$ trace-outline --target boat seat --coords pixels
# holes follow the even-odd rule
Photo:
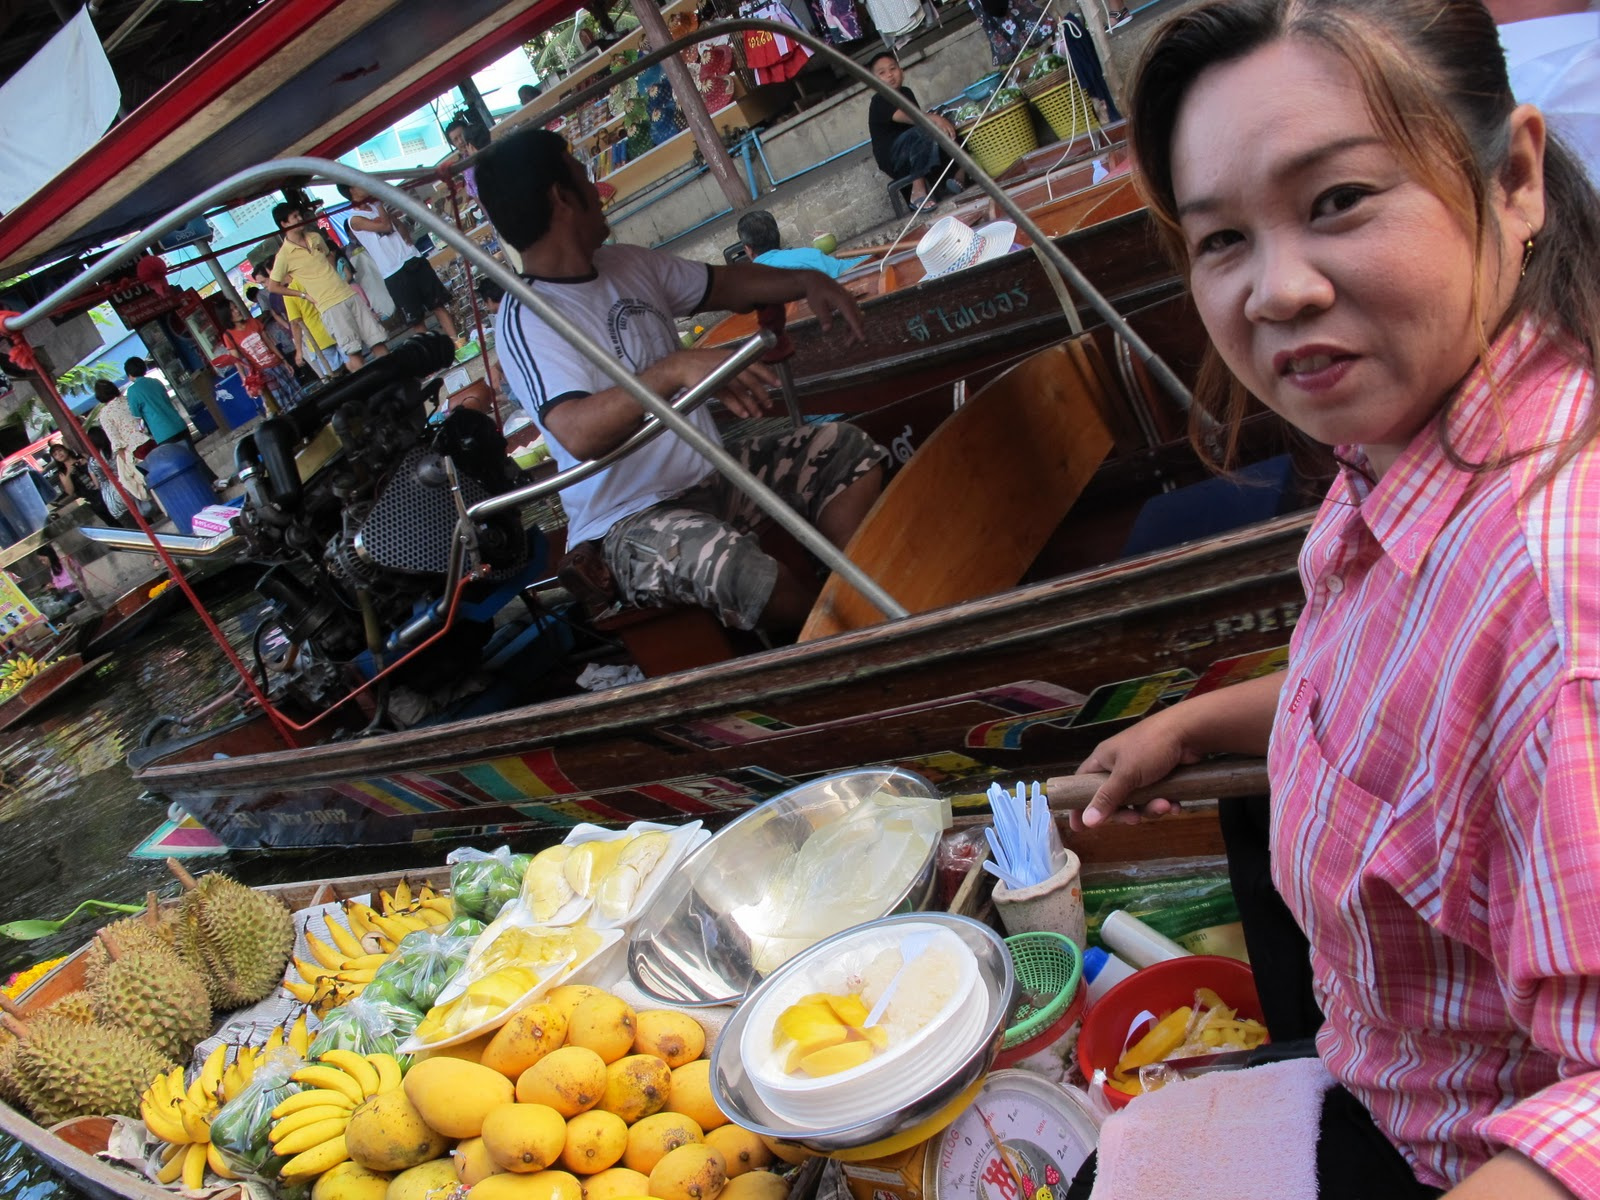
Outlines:
[[[1122,552],[1124,557],[1141,555],[1178,544],[1205,538],[1280,515],[1293,493],[1292,485],[1294,474],[1290,455],[1282,455],[1238,469],[1232,476],[1209,479],[1153,497],[1142,505]]]
[[[745,244],[741,241],[724,248],[722,252],[726,264],[731,265],[741,262],[750,262]]]

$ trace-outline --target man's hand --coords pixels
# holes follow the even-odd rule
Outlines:
[[[853,342],[863,342],[865,338],[861,314],[855,298],[835,280],[820,272],[805,271],[805,299],[824,332],[831,331],[836,313],[843,320],[851,333]]]
[[[954,139],[956,135],[954,125],[949,119],[940,113],[932,112],[926,114],[931,122],[945,135]]]
[[[773,407],[767,389],[778,387],[778,380],[771,368],[755,362],[723,383],[717,394],[729,411],[742,419],[754,418],[765,414]],[[710,375],[728,356],[726,351],[718,349],[680,350],[663,362],[677,388],[688,390]]]

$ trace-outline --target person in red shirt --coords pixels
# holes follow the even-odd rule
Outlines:
[[[1334,447],[1340,467],[1299,558],[1307,599],[1290,641],[1286,671],[1180,702],[1099,744],[1081,769],[1108,773],[1082,823],[1105,821],[1136,786],[1156,785],[1178,765],[1223,752],[1268,756],[1272,880],[1305,937],[1297,964],[1251,955],[1258,978],[1305,969],[1323,1014],[1315,1049],[1335,1085],[1325,1098],[1315,1164],[1273,1162],[1275,1182],[1293,1165],[1309,1169],[1321,1200],[1449,1195],[1450,1200],[1600,1199],[1600,683],[1600,419],[1595,374],[1600,335],[1600,195],[1536,108],[1515,102],[1492,17],[1477,0],[1214,0],[1176,16],[1148,43],[1133,88],[1129,130],[1145,195],[1209,335],[1215,366],[1195,405],[1235,431],[1252,396],[1311,439]],[[1118,1194],[1106,1146],[1137,1120],[1138,1100],[1104,1130],[1097,1196]],[[1174,1139],[1165,1154],[1196,1152]]]
[[[234,305],[224,300],[215,305],[214,310],[224,343],[234,350],[243,367],[242,376],[247,392],[264,406],[264,398],[268,392],[284,411],[290,409],[303,398],[304,392],[294,377],[293,370],[268,337],[261,321],[244,313]]]

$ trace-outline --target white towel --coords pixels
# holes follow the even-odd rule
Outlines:
[[[1148,1200],[1152,1197],[1182,1197],[1186,1200],[1317,1200],[1316,1150],[1323,1096],[1334,1081],[1317,1057],[1271,1063],[1246,1070],[1217,1072],[1167,1086],[1137,1098],[1103,1125],[1099,1142],[1097,1174],[1091,1200]]]

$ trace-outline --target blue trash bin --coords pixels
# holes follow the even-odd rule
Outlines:
[[[217,430],[217,423],[207,408],[203,404],[187,409],[188,416],[191,423],[195,428],[198,436],[203,437]]]
[[[193,516],[214,502],[210,476],[198,454],[186,443],[176,442],[156,446],[144,459],[149,487],[180,533],[193,535]]]
[[[245,389],[241,375],[237,368],[221,374],[215,386],[215,399],[223,415],[233,428],[239,428],[261,414],[255,401]]]

